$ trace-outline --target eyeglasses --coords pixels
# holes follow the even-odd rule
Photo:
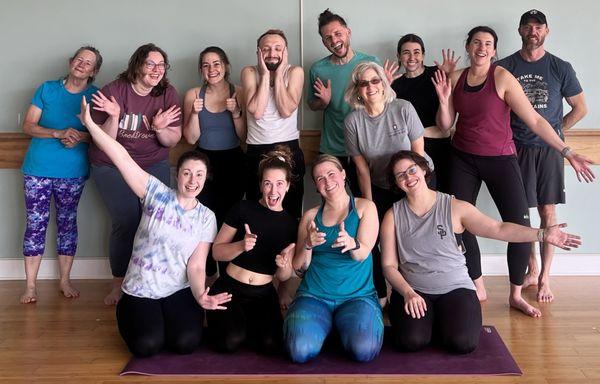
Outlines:
[[[370,80],[360,80],[356,82],[356,84],[359,88],[363,88],[368,86],[369,84],[373,85],[377,85],[381,83],[383,79],[379,78],[374,78]]]
[[[162,62],[160,63],[156,63],[152,61],[145,61],[144,64],[145,68],[151,71],[152,71],[156,68],[160,71],[164,71],[169,69],[170,65],[166,63]]]
[[[397,173],[394,175],[396,180],[400,180],[407,177],[408,176],[412,176],[416,174],[418,169],[416,164],[414,164],[410,166],[406,171]]]

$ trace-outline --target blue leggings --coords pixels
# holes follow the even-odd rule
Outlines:
[[[339,334],[345,351],[356,361],[365,362],[372,360],[377,356],[382,346],[384,329],[382,312],[375,295],[371,297],[361,297],[348,300],[340,303],[333,300],[326,300],[310,296],[303,295],[297,297],[292,304],[284,320],[284,343],[293,362],[303,363],[317,356],[334,323]]]

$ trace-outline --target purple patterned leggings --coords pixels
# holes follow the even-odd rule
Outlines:
[[[45,248],[46,229],[49,221],[51,196],[54,198],[56,210],[57,238],[57,251],[58,255],[74,256],[76,252],[78,235],[77,228],[77,208],[85,183],[86,178],[50,178],[24,175],[24,189],[26,212],[26,227],[23,244],[23,256],[32,256],[43,255]]]

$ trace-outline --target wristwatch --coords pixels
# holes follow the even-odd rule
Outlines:
[[[563,157],[564,158],[568,157],[572,152],[571,148],[567,146],[560,151],[560,152]]]

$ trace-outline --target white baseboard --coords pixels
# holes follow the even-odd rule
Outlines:
[[[79,259],[75,258],[71,273],[71,278],[76,279],[110,279],[112,276],[107,258],[91,258]],[[6,259],[0,261],[0,280],[20,280],[25,278],[23,259]],[[59,275],[58,263],[56,259],[42,259],[41,265],[38,275],[38,279],[58,279]]]
[[[563,253],[555,255],[550,275],[560,276],[571,275],[575,276],[587,275],[600,276],[600,254],[570,254]],[[71,274],[72,279],[108,279],[112,277],[107,258],[86,258],[84,259],[75,259]],[[482,259],[482,269],[484,275],[508,275],[508,271],[505,254],[483,254]],[[25,278],[22,259],[2,259],[0,263],[0,280],[20,280]],[[58,279],[58,265],[56,259],[43,259],[38,276],[39,279]]]

